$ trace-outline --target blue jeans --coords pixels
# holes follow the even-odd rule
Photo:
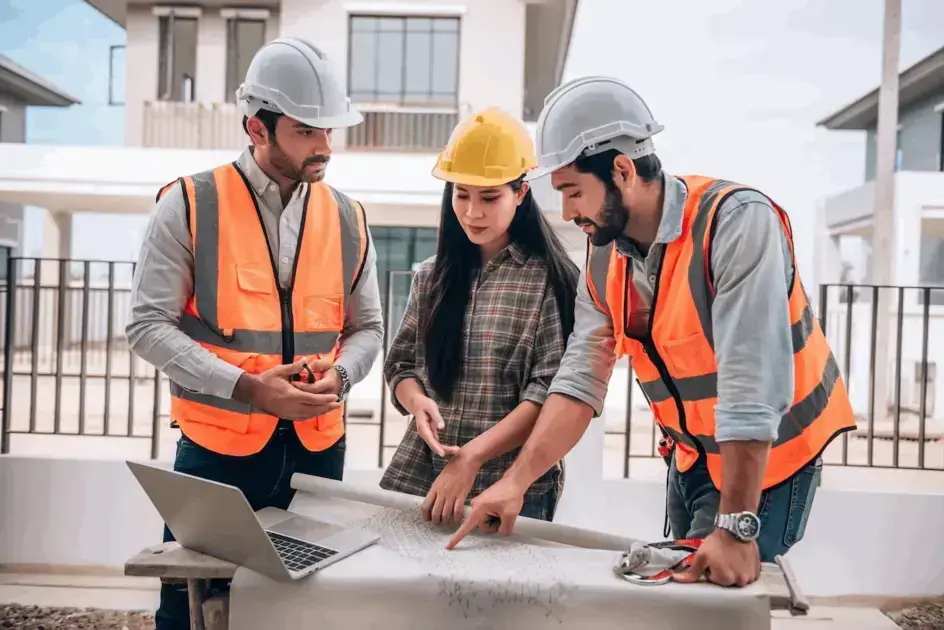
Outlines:
[[[538,498],[525,502],[519,514],[521,516],[533,518],[548,521],[553,521],[559,499],[559,492],[557,487],[553,487]]]
[[[756,512],[761,522],[761,531],[757,542],[762,562],[773,562],[776,555],[785,555],[789,549],[803,538],[817,488],[820,482],[823,464],[821,456],[817,458],[780,485],[763,492]],[[701,459],[683,474],[677,470],[674,456],[669,467],[667,495],[667,513],[673,538],[678,539],[690,537],[703,538],[713,531],[715,518],[720,500],[720,494],[711,481],[706,465]]]
[[[238,487],[242,490],[253,510],[257,511],[265,507],[288,508],[296,491],[289,485],[292,475],[297,472],[338,480],[342,480],[347,440],[343,437],[334,445],[322,452],[310,452],[301,444],[293,427],[281,424],[264,448],[258,454],[242,457],[221,455],[205,449],[183,435],[178,443],[174,470]],[[189,630],[190,626],[187,585],[163,583],[161,589],[160,604],[155,616],[155,630]],[[228,580],[212,580],[211,593],[225,592],[229,585]],[[175,540],[165,524],[163,542]]]

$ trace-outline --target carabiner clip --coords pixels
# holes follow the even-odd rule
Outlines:
[[[690,568],[697,552],[693,552],[671,567],[655,574],[650,576],[645,576],[632,572],[622,574],[622,577],[628,582],[639,585],[662,585],[671,581],[674,574],[682,572]]]

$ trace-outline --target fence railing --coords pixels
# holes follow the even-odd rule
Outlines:
[[[2,453],[9,452],[10,434],[136,437],[151,440],[151,457],[157,457],[159,431],[169,421],[163,401],[167,387],[159,371],[131,354],[124,332],[130,310],[131,263],[10,258],[6,283],[0,286],[0,317],[3,333]],[[944,287],[879,287],[868,285],[823,285],[818,294],[819,319],[842,371],[858,418],[859,429],[834,441],[823,455],[827,463],[836,465],[944,470],[944,409],[935,403],[944,395],[944,384],[936,376],[944,359],[944,307],[935,306],[944,294]],[[628,476],[632,459],[658,457],[657,445],[660,434],[628,363],[624,359],[616,365],[603,416],[607,456],[618,461],[623,476]],[[404,429],[404,419],[391,413],[389,390],[381,377],[374,393],[368,392],[372,410],[349,414],[348,424],[377,432],[376,463],[383,467]],[[411,271],[389,271],[388,275],[382,362],[402,318],[412,277]],[[887,359],[881,362],[878,341],[881,308],[888,310]],[[877,399],[879,378],[888,383],[884,406]]]
[[[3,365],[1,453],[9,452],[10,435],[23,434],[141,438],[151,440],[151,455],[156,458],[162,381],[160,372],[131,354],[124,332],[130,310],[130,283],[135,264],[103,261],[77,261],[11,257],[7,262],[6,281],[0,289],[0,319],[2,323],[4,360]]]

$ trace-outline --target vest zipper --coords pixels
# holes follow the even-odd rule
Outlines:
[[[256,212],[266,245],[275,283],[279,294],[281,316],[282,364],[290,364],[294,362],[294,323],[292,307],[293,293],[296,272],[299,260],[299,256],[303,240],[307,215],[307,211],[311,193],[311,185],[309,184],[304,200],[292,270],[287,288],[281,287],[276,259],[269,240],[261,210],[253,188],[250,184],[247,177],[237,163],[233,162],[234,167],[245,183]]]
[[[656,305],[659,287],[661,280],[661,273],[665,255],[665,247],[663,246],[659,260],[650,308],[648,327],[646,338],[642,342],[645,350],[656,367],[662,380],[675,401],[679,416],[679,425],[683,433],[690,438],[695,445],[700,457],[708,461],[703,445],[688,430],[684,406],[680,394],[652,340],[652,331],[655,318]],[[624,304],[628,304],[629,282],[631,282],[630,269],[631,261],[627,261],[626,270],[627,278],[625,282],[627,294],[624,298]],[[624,307],[625,314],[624,333],[628,327],[629,309]]]

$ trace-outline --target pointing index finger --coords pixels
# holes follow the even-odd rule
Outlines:
[[[473,507],[468,516],[446,544],[445,549],[451,550],[467,535],[477,526],[481,524],[484,520],[486,515],[484,509],[477,507]]]

